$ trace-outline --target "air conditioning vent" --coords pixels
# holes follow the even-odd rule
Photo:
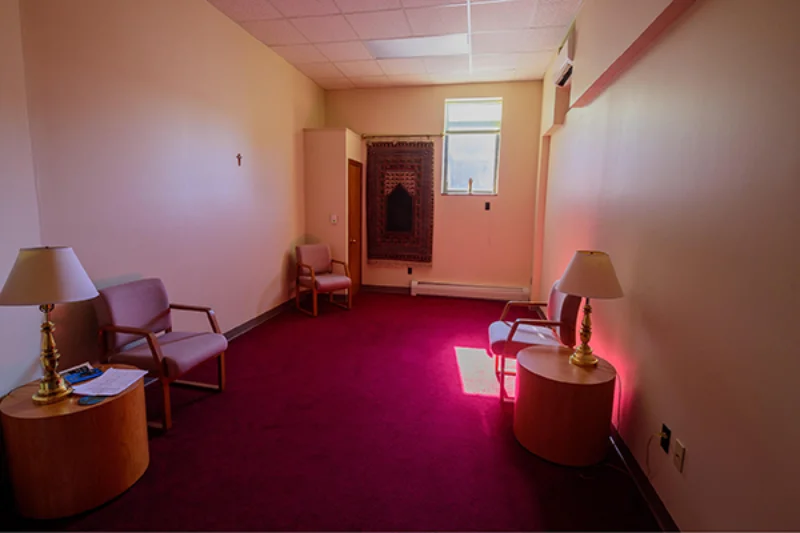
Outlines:
[[[562,87],[568,87],[571,82],[571,78],[573,71],[574,45],[573,41],[574,31],[571,30],[557,56],[554,63],[554,81],[557,86]]]

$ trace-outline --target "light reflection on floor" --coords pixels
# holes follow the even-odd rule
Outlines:
[[[494,361],[486,349],[456,346],[454,349],[463,391],[466,395],[474,395],[498,398],[499,394],[499,383],[494,371]],[[506,392],[509,397],[513,397],[515,381],[514,376],[506,376],[505,383]],[[506,369],[514,372],[515,360],[506,360]]]

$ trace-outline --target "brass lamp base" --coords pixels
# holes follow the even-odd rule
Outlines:
[[[583,317],[580,334],[581,344],[570,357],[569,362],[574,365],[585,367],[597,365],[598,360],[594,355],[591,348],[588,343],[591,337],[591,310],[590,299],[586,298]]]
[[[40,310],[44,313],[44,320],[41,327],[42,337],[42,345],[40,359],[44,373],[39,385],[39,391],[31,397],[36,405],[43,405],[56,403],[67,398],[73,391],[70,385],[66,384],[62,377],[57,373],[58,361],[60,355],[56,347],[53,332],[55,328],[53,323],[50,319],[50,314],[55,306],[51,304],[40,306]]]

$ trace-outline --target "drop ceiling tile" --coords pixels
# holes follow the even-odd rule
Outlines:
[[[473,38],[472,49],[474,54],[501,53],[532,52],[556,49],[566,33],[567,28],[563,27],[543,28],[497,32],[474,33]]]
[[[448,72],[452,73],[461,72],[469,72],[469,57],[465,55],[461,56],[428,57],[423,59],[427,72],[431,74]]]
[[[528,28],[533,17],[536,12],[537,0],[514,0],[513,1],[476,4],[472,4],[472,28],[473,32],[507,30]]]
[[[288,20],[283,19],[279,20],[270,20],[248,21],[240,23],[242,27],[259,40],[269,46],[308,43],[305,38]]]
[[[389,75],[388,77],[392,85],[404,85],[408,86],[413,85],[426,85],[430,84],[430,78],[428,74],[408,74],[406,75]]]
[[[562,26],[568,26],[576,16],[581,2],[564,1],[560,2],[539,3],[531,20],[530,27]]]
[[[394,9],[398,9],[402,7],[400,0],[334,0],[337,5],[343,13],[348,13],[370,11],[376,11]]]
[[[302,72],[313,79],[326,79],[343,78],[344,76],[342,72],[331,62],[321,62],[317,63],[311,63],[301,64],[296,67]]]
[[[401,0],[403,7],[408,8],[424,7],[444,5],[451,4],[466,4],[466,0]]]
[[[337,62],[336,65],[346,76],[351,78],[358,77],[360,78],[372,76],[382,76],[384,74],[377,61],[373,60],[366,60],[364,61],[359,61]]]
[[[238,22],[254,20],[274,19],[282,17],[281,13],[276,10],[267,0],[209,0],[210,3],[233,20]]]
[[[555,50],[552,50],[544,52],[538,52],[515,54],[516,60],[516,69],[531,69],[545,71],[552,61],[555,55]]]
[[[306,63],[325,62],[326,58],[311,44],[304,44],[302,45],[276,46],[270,48],[289,62],[295,65],[298,65]]]
[[[389,59],[377,60],[384,73],[390,76],[424,74],[427,72],[423,61],[418,58],[400,58],[396,59]]]
[[[368,76],[366,77],[355,77],[350,79],[355,85],[358,88],[379,87],[392,85],[389,79],[387,76]]]
[[[545,52],[520,53],[498,54],[479,54],[473,56],[473,71],[481,71],[504,69],[531,69],[537,71],[544,71],[548,66],[554,55],[554,51],[549,51]]]
[[[372,59],[371,55],[364,45],[359,41],[352,41],[350,42],[316,44],[317,49],[329,59],[334,62]]]
[[[270,0],[273,5],[286,17],[299,17],[318,16],[332,14],[338,14],[339,10],[333,0]]]
[[[394,10],[392,11],[385,11],[349,14],[346,17],[361,39],[386,39],[408,37],[412,36],[411,30],[403,10]]]
[[[332,90],[351,89],[355,87],[353,83],[349,79],[345,78],[331,78],[329,79],[317,79],[313,80],[323,89]]]
[[[460,6],[451,6],[435,7],[415,9],[407,9],[406,14],[413,33],[417,36],[433,36],[454,33],[464,33],[468,30],[466,5]]]
[[[297,18],[289,20],[311,43],[336,42],[342,42],[355,40],[359,39],[356,34],[342,15],[333,15],[329,16]]]

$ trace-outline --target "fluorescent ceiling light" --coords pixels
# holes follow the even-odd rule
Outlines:
[[[467,33],[438,36],[364,41],[364,43],[372,55],[377,59],[458,55],[469,54],[469,45]]]

